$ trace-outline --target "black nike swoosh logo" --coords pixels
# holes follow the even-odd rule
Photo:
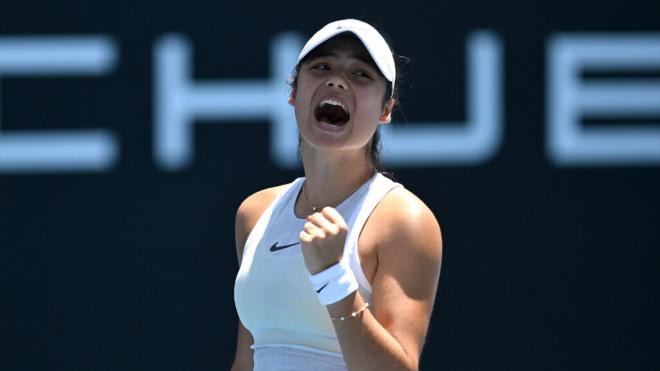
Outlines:
[[[317,293],[321,293],[319,292],[324,289],[329,283],[327,283],[318,290],[316,290]]]
[[[296,245],[301,243],[299,242],[286,245],[277,246],[277,242],[276,242],[270,247],[270,251],[272,252],[287,248]]]

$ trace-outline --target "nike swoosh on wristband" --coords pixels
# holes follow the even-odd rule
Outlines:
[[[324,289],[329,283],[327,283],[318,290],[316,290],[317,293],[321,293],[319,292]]]
[[[277,243],[279,242],[275,242],[270,248],[271,253],[272,252],[287,248],[296,245],[301,243],[299,242],[286,245],[277,246]]]

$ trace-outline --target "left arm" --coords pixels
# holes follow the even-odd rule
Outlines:
[[[350,370],[417,370],[424,340],[428,327],[439,279],[442,250],[440,227],[432,213],[422,202],[411,194],[398,194],[385,205],[378,220],[378,226],[383,232],[377,246],[378,266],[373,281],[373,298],[369,308],[356,317],[333,322],[346,364]],[[308,246],[315,245],[319,250],[333,245],[329,243],[323,246],[322,241],[332,240],[335,235],[331,224],[319,220],[319,214],[309,218],[316,228],[306,228],[306,235],[301,234],[301,241]],[[326,306],[331,317],[344,316],[361,308],[365,302],[357,291],[339,301]],[[339,214],[334,210],[323,210],[321,215],[332,221]],[[323,264],[313,265],[310,256],[308,267],[313,267],[309,272],[319,272]],[[334,244],[344,246],[340,227],[339,238],[342,243]],[[318,257],[329,256],[327,248]]]

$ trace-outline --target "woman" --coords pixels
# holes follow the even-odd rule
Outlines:
[[[289,103],[294,107],[300,138],[300,148],[305,175],[288,184],[263,190],[248,197],[239,207],[236,218],[236,243],[240,269],[235,283],[235,300],[240,322],[233,370],[417,370],[437,288],[441,262],[441,237],[439,225],[429,208],[412,193],[380,173],[377,154],[378,125],[389,123],[395,102],[396,69],[392,52],[382,36],[371,25],[355,20],[341,20],[327,25],[310,38],[300,54],[293,78]]]

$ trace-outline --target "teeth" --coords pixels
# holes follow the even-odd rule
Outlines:
[[[348,112],[348,109],[340,102],[336,100],[328,98],[325,99],[320,102],[320,106],[326,105],[331,105],[340,106],[344,111]]]

